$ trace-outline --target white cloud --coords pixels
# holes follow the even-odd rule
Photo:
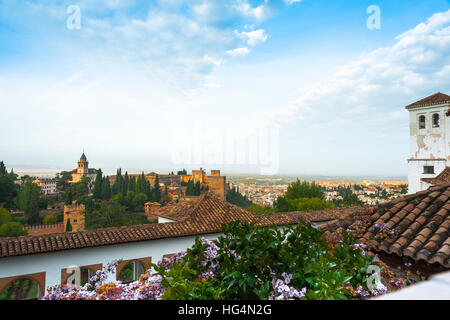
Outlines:
[[[292,4],[301,2],[303,0],[284,0],[284,2],[288,5],[292,5]]]
[[[387,115],[394,110],[401,110],[407,104],[436,92],[450,90],[450,9],[449,11],[435,14],[425,22],[398,36],[393,45],[377,49],[340,68],[331,76],[317,84],[303,90],[302,94],[295,100],[280,108],[273,109],[266,114],[266,122],[271,123],[283,123],[295,119],[307,119],[306,123],[316,123],[322,119],[330,119],[344,115],[351,121],[368,124],[389,126],[398,125],[398,118],[393,121]],[[361,113],[352,113],[355,107],[363,108],[368,111]],[[407,127],[407,122],[399,124]]]
[[[241,56],[245,56],[249,54],[250,52],[250,50],[246,47],[241,47],[232,50],[228,50],[227,53],[227,54],[233,57]]]
[[[266,34],[264,29],[256,29],[258,30],[248,31],[244,31],[240,32],[236,29],[234,32],[241,40],[246,42],[248,46],[254,46],[260,43],[264,42],[268,39],[268,35]]]
[[[250,18],[252,18],[258,21],[260,21],[268,17],[269,11],[268,7],[264,4],[260,4],[262,5],[256,7],[252,7],[248,2],[244,1],[238,1],[238,3],[233,6],[239,12],[244,16]]]

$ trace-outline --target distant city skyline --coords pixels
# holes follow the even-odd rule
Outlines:
[[[276,145],[268,141],[278,174],[406,177],[409,152],[408,112],[403,107],[439,91],[450,95],[450,4],[448,0],[372,1],[279,0],[229,0],[225,1],[191,0],[154,1],[142,3],[137,1],[79,1],[75,4],[67,1],[0,1],[0,102],[3,121],[0,130],[0,160],[16,171],[26,168],[65,170],[74,169],[84,148],[91,167],[110,173],[118,168],[165,172],[186,169],[219,169],[226,173],[260,174],[263,160],[225,161],[229,153],[220,143],[220,139],[230,135],[246,138],[261,129],[270,128],[276,130]],[[366,25],[372,14],[367,9],[374,4],[380,9],[380,28],[371,29]],[[69,28],[76,10],[69,9],[72,4],[79,7],[80,28]],[[174,153],[185,154],[190,147],[192,162],[174,161]],[[224,152],[223,161],[206,161],[214,152]]]

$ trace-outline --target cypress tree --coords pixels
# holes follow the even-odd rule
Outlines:
[[[97,173],[96,178],[94,184],[93,192],[93,196],[98,199],[102,198],[102,188],[103,178],[101,169],[99,169]]]
[[[141,177],[140,187],[138,188],[140,188],[140,192],[145,193],[146,193],[146,181],[145,177],[144,172],[142,172]]]
[[[111,189],[109,179],[110,178],[106,176],[103,181],[102,184],[102,199],[107,200],[111,198]]]
[[[137,188],[138,184],[139,180],[139,176],[137,180],[138,182],[136,182],[136,178],[133,176],[132,175],[129,179],[129,183],[128,190],[135,192],[137,192]]]
[[[117,170],[116,179],[112,187],[112,190],[113,194],[118,194],[116,193],[122,192],[123,184],[123,178],[121,172],[121,168],[120,168]]]
[[[65,200],[65,204],[67,205],[71,205],[73,200],[72,190],[71,188],[66,190],[64,196]]]
[[[72,230],[72,227],[70,221],[70,217],[67,221],[66,230],[64,231],[69,232],[73,231]]]
[[[39,191],[35,190],[32,190],[32,193],[30,202],[28,207],[25,213],[26,213],[27,219],[28,224],[32,225],[40,223],[39,222]]]
[[[169,197],[168,193],[167,186],[165,186],[164,193],[164,197],[165,201],[168,201]]]
[[[159,202],[161,197],[161,192],[159,184],[159,177],[160,176],[156,175],[155,184],[153,191],[155,200],[157,202]]]
[[[188,181],[187,184],[186,188],[186,192],[185,192],[187,196],[191,196],[194,195],[194,187],[192,179]]]
[[[150,182],[146,180],[145,183],[145,192],[147,196],[147,199],[150,201],[152,201],[152,190],[150,184]]]
[[[199,196],[201,191],[201,186],[199,180],[195,185],[194,190],[194,194],[195,196]]]
[[[128,191],[129,178],[128,175],[127,171],[126,171],[124,176],[123,185],[122,191],[124,195],[126,195]]]
[[[0,174],[7,174],[7,171],[6,166],[5,166],[3,161],[1,161],[0,164]]]

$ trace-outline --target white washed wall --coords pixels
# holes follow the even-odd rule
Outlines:
[[[427,159],[427,161],[421,161],[413,160],[408,162],[408,177],[409,193],[414,193],[428,188],[429,184],[422,182],[420,178],[431,178],[435,177],[442,172],[449,163],[449,154],[450,148],[449,144],[450,134],[450,120],[445,116],[448,109],[448,104],[424,107],[416,109],[410,110],[409,114],[410,138],[410,159]],[[434,129],[432,125],[432,114],[438,113],[440,117],[440,126]],[[426,117],[426,124],[425,129],[419,129],[419,118],[422,114]],[[434,166],[434,174],[423,174],[423,166]],[[434,160],[432,159],[445,159],[443,160]]]
[[[195,236],[144,241],[122,244],[70,250],[5,258],[0,258],[0,278],[43,272],[46,272],[46,287],[57,285],[61,283],[61,270],[70,266],[82,266],[102,263],[104,265],[112,260],[119,259],[127,260],[150,257],[154,263],[158,262],[164,255],[181,252],[192,246],[195,240]],[[204,235],[204,237],[210,240],[216,240],[221,234],[214,234]],[[114,273],[108,280],[113,281],[117,278]]]

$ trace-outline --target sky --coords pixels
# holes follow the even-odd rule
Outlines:
[[[24,168],[72,169],[84,150],[91,166],[112,174],[118,166],[124,170],[167,172],[187,168],[221,169],[223,173],[397,176],[406,176],[409,153],[408,113],[404,106],[437,92],[450,93],[450,0],[369,1],[361,0],[326,1],[322,0],[188,0],[139,1],[135,0],[55,1],[0,0],[0,97],[1,119],[0,160],[19,171]],[[371,9],[371,5],[379,9],[379,16]]]

